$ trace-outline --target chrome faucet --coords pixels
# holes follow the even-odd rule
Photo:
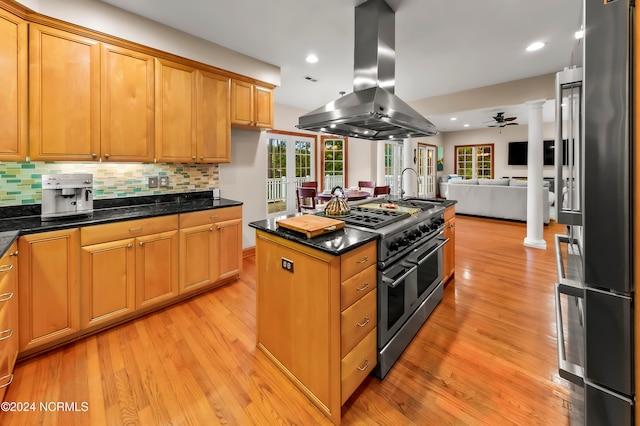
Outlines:
[[[400,198],[403,198],[405,192],[403,189],[403,176],[404,172],[408,170],[412,170],[416,175],[417,179],[416,194],[417,196],[419,192],[420,178],[420,177],[417,171],[411,167],[407,167],[402,170],[400,177]]]

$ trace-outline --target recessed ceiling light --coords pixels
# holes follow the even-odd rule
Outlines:
[[[471,126],[467,123],[468,124],[464,124],[463,127],[467,127]]]
[[[526,48],[526,51],[535,51],[540,49],[544,47],[546,43],[538,41],[531,44]]]
[[[452,121],[456,121],[457,119],[457,117],[451,117],[450,120]]]
[[[583,29],[576,31],[575,34],[574,33],[575,39],[582,39],[584,36],[584,30]]]
[[[306,61],[309,63],[314,63],[318,62],[318,57],[316,55],[312,54],[311,54],[306,57]]]

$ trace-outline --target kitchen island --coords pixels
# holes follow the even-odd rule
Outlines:
[[[340,423],[342,406],[376,365],[376,325],[377,321],[376,302],[376,248],[377,234],[350,228],[346,228],[312,238],[277,226],[276,220],[272,219],[249,223],[256,231],[257,336],[257,345],[335,425]]]

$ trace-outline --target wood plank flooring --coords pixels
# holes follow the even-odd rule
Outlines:
[[[370,376],[343,407],[343,425],[568,425],[567,383],[557,375],[553,285],[555,278],[553,234],[564,232],[560,225],[545,226],[546,250],[524,248],[525,224],[458,216],[456,220],[456,276],[445,288],[444,298],[383,382]],[[0,412],[0,425],[214,425],[331,424],[255,347],[255,258],[248,257],[240,280],[179,304],[22,363],[15,368],[15,378],[4,400],[33,404],[33,410],[18,412]],[[67,407],[50,404],[67,403]]]

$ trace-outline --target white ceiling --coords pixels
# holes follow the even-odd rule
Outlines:
[[[572,52],[576,45],[574,34],[580,27],[583,0],[385,0],[396,13],[396,94],[408,103],[416,100],[555,72],[573,64]],[[354,8],[364,0],[135,0],[101,0],[110,4],[218,44],[281,68],[281,85],[275,91],[275,102],[308,110],[312,110],[338,98],[340,91],[351,92],[353,88]],[[517,115],[519,123],[526,124],[526,111],[522,105],[503,105],[489,109],[458,113],[458,129],[464,121],[473,123],[469,128],[480,127],[498,111],[505,111],[506,115]],[[429,118],[442,132],[453,128],[448,116]],[[525,47],[536,40],[548,43],[541,51],[526,52]],[[312,52],[320,58],[316,64],[307,64],[305,58]],[[307,81],[305,75],[319,80],[315,83]]]

